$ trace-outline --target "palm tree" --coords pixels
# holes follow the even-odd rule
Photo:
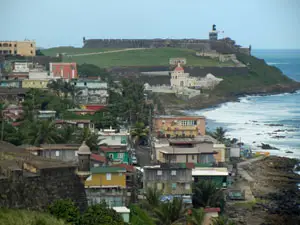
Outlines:
[[[188,214],[187,219],[189,225],[202,225],[203,222],[205,217],[205,212],[203,208],[197,209],[193,208],[189,210],[190,213]]]
[[[68,143],[73,141],[74,133],[75,135],[76,129],[72,126],[66,126],[61,130],[60,130],[62,139],[61,141],[65,143]]]
[[[185,219],[184,218],[184,209],[182,199],[176,198],[175,197],[172,201],[160,204],[159,207],[155,208],[154,211],[155,216],[159,225],[173,225],[179,222],[179,220]]]
[[[193,196],[192,201],[193,199],[193,205],[195,208],[204,207],[220,207],[221,203],[224,199],[224,196],[222,190],[217,188],[216,184],[212,181],[205,180],[196,183],[193,188]]]
[[[161,202],[160,203],[160,198],[162,194],[162,193],[155,188],[147,188],[146,191],[145,195],[146,199],[146,204],[148,209],[152,209],[158,207]]]
[[[59,97],[61,96],[61,92],[63,91],[64,87],[64,81],[61,79],[56,79],[58,80],[53,80],[49,81],[48,85],[46,86],[50,89],[53,90],[55,94]]]
[[[227,217],[221,216],[220,217],[212,218],[212,225],[235,225],[235,224],[234,222],[229,220]]]
[[[145,127],[144,123],[140,122],[137,122],[131,131],[131,135],[134,139],[134,143],[137,145],[139,144],[141,140],[146,138],[148,136],[149,130],[146,128]]]
[[[43,121],[37,121],[33,122],[27,121],[22,124],[22,129],[24,133],[25,138],[25,142],[28,144],[33,144],[31,145],[39,146],[42,144],[53,144],[58,142],[62,139],[59,133],[56,128],[55,123],[55,122],[50,120],[47,120]]]
[[[152,217],[148,215],[148,213],[139,207],[135,206],[137,205],[132,205],[130,209],[130,215],[131,219],[130,224],[135,225],[155,225],[155,223]]]
[[[217,127],[215,131],[212,135],[215,139],[221,143],[224,143],[225,139],[225,135],[227,131],[228,130],[221,128],[223,127]]]
[[[78,129],[77,135],[73,136],[75,137],[77,142],[82,143],[84,141],[86,141],[86,144],[90,147],[91,151],[97,151],[98,149],[98,136],[94,133],[88,128],[87,127],[79,130]]]

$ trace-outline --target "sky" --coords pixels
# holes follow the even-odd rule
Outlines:
[[[47,48],[61,46],[70,46],[81,47],[83,36],[87,39],[98,38],[104,39],[123,38],[193,38],[206,39],[213,23],[216,24],[218,30],[224,30],[223,37],[230,37],[240,45],[247,46],[251,44],[253,49],[300,49],[300,0],[187,0],[183,1],[177,0],[72,0],[0,0],[0,19],[1,23],[0,40],[22,40],[27,39],[36,40],[37,46]]]

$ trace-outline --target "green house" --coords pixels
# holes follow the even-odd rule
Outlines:
[[[108,160],[113,164],[129,164],[129,155],[127,150],[122,148],[122,149],[117,148],[113,148],[101,146],[100,149],[100,151],[102,151]]]
[[[192,169],[192,173],[193,181],[196,183],[200,181],[206,180],[210,180],[214,182],[219,188],[227,188],[228,179],[227,179],[229,174],[227,168],[223,167],[194,167],[196,168]]]

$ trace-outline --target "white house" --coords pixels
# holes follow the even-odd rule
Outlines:
[[[104,144],[105,144],[109,146],[127,146],[130,134],[127,130],[119,130],[121,131],[117,133],[117,130],[110,127],[110,129],[104,129],[98,132],[98,135],[99,145]]]
[[[192,88],[213,88],[223,80],[224,79],[218,78],[211,74],[207,74],[206,77],[202,78],[190,77],[189,73],[185,73],[183,68],[182,68],[179,63],[175,70],[171,73],[171,77],[170,82],[172,87],[177,88],[185,88],[183,87]]]

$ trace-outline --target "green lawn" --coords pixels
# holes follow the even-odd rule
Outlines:
[[[65,56],[63,60],[67,62],[75,61],[79,64],[87,63],[96,65],[102,68],[107,68],[119,66],[169,66],[169,59],[173,57],[181,57],[187,59],[187,65],[192,66],[201,66],[205,67],[214,66],[231,66],[234,64],[231,62],[223,63],[219,63],[217,60],[204,57],[197,57],[194,50],[177,48],[154,48],[152,49],[134,50],[130,51],[122,52],[109,53],[97,55],[78,56],[70,57]],[[60,48],[54,48],[41,51],[46,55],[55,55],[59,52],[64,52],[68,54],[85,53],[98,52],[102,51],[117,50],[115,49],[96,49],[74,48],[67,48],[64,47]]]

